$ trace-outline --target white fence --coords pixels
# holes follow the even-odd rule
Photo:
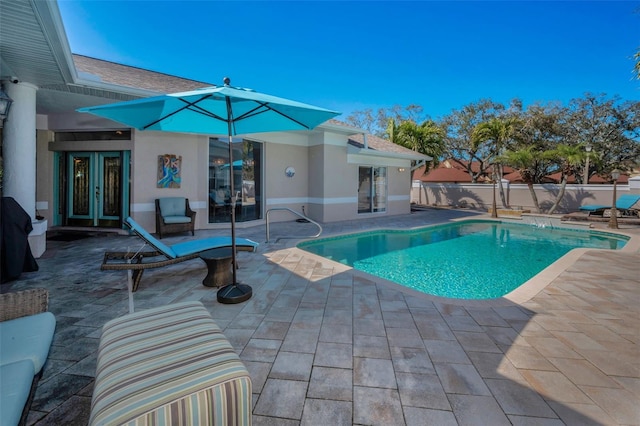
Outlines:
[[[412,182],[411,202],[420,205],[466,207],[488,210],[492,206],[493,192],[493,185],[486,184],[425,183],[417,180]],[[589,204],[612,205],[613,201],[613,185],[567,185],[561,202],[554,213],[567,213],[577,211],[580,206]],[[504,193],[508,205],[514,209],[529,210],[533,213],[536,213],[529,187],[525,184],[510,184],[509,181],[503,180]],[[542,213],[548,211],[560,190],[561,186],[556,184],[537,184],[534,188]],[[617,185],[617,197],[624,194],[633,193],[640,194],[640,176],[629,179],[629,184]],[[495,185],[496,204],[498,208],[503,208],[498,185]]]

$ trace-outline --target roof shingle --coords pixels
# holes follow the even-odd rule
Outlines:
[[[179,77],[171,75],[116,63],[75,54],[74,53],[73,58],[76,68],[79,72],[86,73],[99,78],[102,82],[122,86],[153,91],[160,93],[174,93],[192,90],[213,85],[214,84]]]

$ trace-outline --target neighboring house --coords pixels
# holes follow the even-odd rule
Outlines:
[[[428,183],[472,183],[472,178],[466,167],[469,163],[465,161],[455,161],[451,159],[446,159],[441,162],[434,168],[427,172],[424,166],[417,168],[413,174],[413,180]],[[477,183],[481,183],[490,182],[491,178],[485,174],[481,174],[477,179]],[[480,169],[480,164],[476,160],[471,163],[471,169],[474,173],[478,173]],[[505,176],[515,171],[508,166],[503,166]]]
[[[413,174],[413,180],[428,183],[472,183],[471,176],[463,165],[453,160],[446,160],[439,163],[437,167],[425,173],[425,166],[417,167]],[[504,166],[504,172],[503,179],[512,184],[518,184],[525,183],[518,171],[509,166]],[[542,183],[550,183],[559,184],[561,181],[561,173],[557,172],[544,177]],[[610,180],[604,177],[597,175],[592,175],[589,179],[589,184],[611,184]],[[491,177],[483,173],[478,179],[476,183],[491,183]],[[628,184],[629,176],[625,174],[621,174],[617,184]],[[575,176],[569,174],[567,184],[577,184]],[[472,162],[471,166],[473,171],[476,172],[480,169],[478,162]]]
[[[76,112],[77,108],[211,86],[212,82],[200,82],[71,53],[56,2],[13,0],[0,3],[0,72],[3,90],[14,100],[1,132],[4,172],[3,196],[13,196],[43,229],[53,226],[121,227],[123,219],[130,215],[149,230],[154,231],[154,200],[159,197],[180,196],[189,198],[191,207],[197,211],[196,229],[214,228],[229,220],[229,208],[219,208],[226,197],[231,167],[236,188],[242,188],[241,199],[236,206],[237,222],[260,223],[270,208],[285,207],[305,212],[310,218],[322,222],[361,218],[370,215],[396,215],[410,212],[411,169],[429,158],[334,120],[322,124],[312,131],[251,134],[238,136],[233,164],[230,168],[224,136],[180,134],[135,130],[111,121]],[[165,158],[179,165],[180,183],[161,185],[159,173]],[[237,85],[252,86],[249,81]],[[281,216],[273,220],[293,219]]]
[[[588,182],[590,185],[597,184],[611,184],[612,182],[610,178],[597,175],[591,175]],[[557,183],[561,183],[561,174],[562,173],[559,172],[546,176],[550,182]],[[625,174],[621,174],[617,182],[618,184],[625,185],[629,183],[629,175]],[[573,174],[572,174],[567,177],[567,184],[576,184],[577,180]]]

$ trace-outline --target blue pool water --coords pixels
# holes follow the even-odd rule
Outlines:
[[[391,230],[370,232],[298,243],[299,248],[350,266],[354,268],[428,294],[446,297],[468,299],[483,299],[500,297],[515,289],[574,248],[620,249],[626,244],[627,237],[609,233],[555,228],[540,228],[529,225],[473,220],[408,231]]]

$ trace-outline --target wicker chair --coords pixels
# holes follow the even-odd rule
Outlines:
[[[48,290],[43,288],[34,289],[0,294],[0,321],[5,321],[48,311]]]
[[[191,232],[194,236],[195,221],[196,213],[190,208],[188,198],[180,197],[168,197],[155,200],[156,218],[156,231],[160,238],[169,233]]]
[[[0,294],[0,321],[3,322],[44,313],[48,310],[48,292],[44,287],[22,291]],[[4,420],[8,418],[17,419],[20,414],[18,410],[22,407],[22,412],[18,425],[25,425],[38,382],[42,375],[44,362],[46,361],[46,353],[39,353],[45,356],[45,359],[28,359],[28,372],[24,376],[20,375],[19,383],[24,383],[21,378],[28,380],[35,369],[35,374],[32,378],[28,395],[19,393],[23,397],[9,397],[7,401],[11,400],[15,405],[2,407]],[[34,333],[32,337],[27,336],[27,340],[42,339],[37,346],[47,352],[52,340],[55,327],[55,317],[50,314],[33,317],[39,320],[34,322]],[[10,354],[2,361],[7,363],[8,369],[14,371],[4,371],[10,376],[17,371],[20,364],[11,359],[14,355]],[[12,333],[4,337],[13,340]],[[25,342],[16,342],[17,345],[24,345]],[[24,406],[15,406],[24,402]],[[10,380],[16,380],[14,375]],[[11,392],[16,392],[14,387]],[[24,346],[19,349],[24,350]],[[5,350],[0,347],[0,351]],[[3,380],[9,378],[5,376]]]

